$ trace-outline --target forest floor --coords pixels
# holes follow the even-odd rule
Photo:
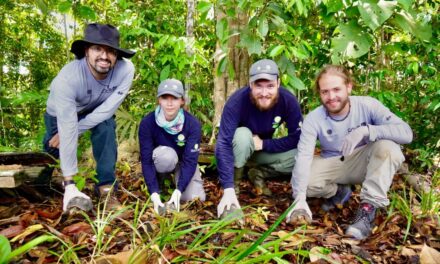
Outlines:
[[[53,179],[51,187],[40,188],[36,186],[25,185],[20,188],[0,190],[0,233],[8,238],[13,250],[23,247],[26,242],[48,233],[57,237],[55,241],[42,243],[15,258],[16,263],[58,263],[78,262],[101,263],[128,263],[128,256],[139,247],[143,258],[133,263],[172,263],[179,262],[190,263],[221,262],[233,263],[238,253],[249,247],[271,227],[292,202],[289,179],[268,180],[268,186],[274,192],[272,196],[256,196],[252,185],[246,179],[242,182],[239,200],[246,216],[244,222],[234,221],[217,227],[216,209],[222,194],[216,173],[208,170],[204,176],[204,185],[207,196],[205,203],[198,201],[182,204],[180,213],[175,213],[162,217],[155,215],[147,197],[139,164],[132,164],[122,169],[118,168],[120,187],[117,198],[129,209],[121,214],[109,214],[98,209],[88,214],[62,214],[62,198],[60,186]],[[309,199],[314,221],[308,226],[295,227],[283,221],[265,238],[260,247],[242,261],[249,262],[254,258],[269,259],[267,263],[353,263],[440,263],[440,221],[437,215],[423,213],[420,197],[409,186],[403,175],[396,175],[390,192],[391,202],[390,207],[378,211],[372,236],[364,240],[357,241],[345,236],[344,232],[354,215],[359,203],[359,189],[356,190],[346,206],[326,213],[320,209],[321,199]],[[93,197],[93,182],[88,182],[84,191]],[[435,190],[437,199],[440,190],[438,185]],[[269,257],[270,252],[278,257]],[[94,197],[95,208],[98,202]]]

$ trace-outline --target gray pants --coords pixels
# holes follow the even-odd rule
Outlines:
[[[285,174],[291,174],[295,163],[295,157],[297,150],[295,149],[284,152],[278,153],[269,153],[261,151],[256,152],[253,140],[253,134],[248,128],[244,127],[240,127],[236,129],[233,140],[234,166],[236,168],[241,168],[247,165],[251,167],[260,166],[266,166],[271,168],[278,172]]]
[[[165,146],[157,146],[153,151],[153,160],[157,173],[173,173],[174,177],[174,181],[177,187],[180,174],[180,166],[177,154],[173,148]],[[203,182],[200,171],[198,165],[195,172],[184,192],[183,192],[181,197],[181,201],[189,201],[198,198],[202,201],[206,201],[206,195],[203,186]]]
[[[380,140],[368,144],[355,150],[350,156],[344,157],[344,161],[340,161],[340,157],[323,158],[318,156],[314,157],[311,167],[311,171],[307,194],[308,197],[320,197],[329,198],[336,194],[337,188],[337,184],[362,184],[360,198],[362,202],[367,202],[379,208],[387,206],[390,203],[387,197],[387,193],[392,183],[393,176],[405,159],[399,145],[389,140]]]

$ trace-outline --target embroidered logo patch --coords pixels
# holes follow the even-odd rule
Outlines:
[[[276,116],[274,119],[273,123],[272,124],[272,128],[276,129],[280,126],[281,118],[280,116]]]
[[[198,152],[199,150],[199,145],[197,144],[195,144],[193,148],[192,150],[191,148],[191,152]]]
[[[185,137],[183,134],[179,134],[177,137],[177,140],[176,141],[178,146],[182,147],[184,146],[186,142]]]

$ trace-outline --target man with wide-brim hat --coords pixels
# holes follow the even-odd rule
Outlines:
[[[119,32],[113,25],[93,23],[86,26],[84,39],[74,41],[70,51],[75,54],[76,59],[65,65],[51,83],[49,97],[47,101],[47,109],[44,117],[46,128],[46,132],[43,142],[45,151],[60,159],[61,168],[64,179],[64,187],[63,212],[75,207],[87,211],[93,208],[90,197],[79,191],[75,184],[74,177],[78,172],[77,157],[78,137],[86,131],[90,129],[93,152],[96,163],[96,177],[98,181],[95,190],[100,197],[111,197],[107,202],[107,208],[116,208],[120,205],[113,193],[117,186],[115,175],[115,167],[117,152],[114,113],[127,95],[132,83],[135,69],[132,62],[122,58],[131,58],[136,52],[119,47]]]

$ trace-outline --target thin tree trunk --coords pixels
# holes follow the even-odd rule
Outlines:
[[[214,59],[214,68],[213,72],[214,76],[214,91],[213,95],[214,109],[213,130],[210,140],[210,144],[214,143],[218,126],[220,122],[222,110],[227,99],[232,94],[238,89],[244,86],[248,83],[249,57],[247,50],[236,47],[240,41],[240,35],[236,35],[229,38],[227,45],[227,51],[223,51],[220,44],[217,41]],[[237,17],[228,17],[228,22],[229,34],[236,32],[240,32],[247,25],[248,19],[247,15],[237,8],[236,11]],[[220,61],[225,52],[228,60],[229,67],[232,67],[234,73],[233,76],[229,75],[229,69],[226,69],[221,75],[217,75],[217,69],[219,66]],[[219,22],[225,15],[220,6],[216,10],[216,18]]]
[[[187,0],[187,15],[186,34],[187,40],[186,47],[186,51],[187,55],[190,59],[192,61],[194,54],[194,20],[195,4],[195,0]],[[189,110],[191,101],[189,94],[192,84],[191,82],[192,78],[192,62],[191,65],[186,75],[185,86],[185,106],[187,110]]]

